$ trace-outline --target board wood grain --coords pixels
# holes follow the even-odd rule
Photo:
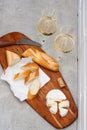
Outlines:
[[[49,76],[51,80],[43,87],[41,88],[38,94],[35,98],[31,100],[27,99],[26,101],[37,113],[52,125],[57,128],[60,128],[61,129],[66,127],[73,123],[76,119],[78,115],[78,111],[75,103],[71,93],[69,90],[69,89],[60,72],[58,71],[59,72],[54,72],[46,69],[40,66],[43,71]],[[65,117],[61,117],[58,113],[54,115],[55,114],[50,113],[48,107],[46,105],[46,94],[51,90],[53,89],[58,89],[62,91],[66,96],[69,101],[70,101],[70,105],[68,113]],[[5,51],[8,50],[12,51],[20,55],[27,49],[31,47],[33,47],[39,50],[43,51],[40,47],[29,45],[20,45],[22,44],[16,45],[16,44],[14,45],[0,48],[0,63],[2,66],[2,67],[4,71],[7,67],[7,63],[6,58]],[[21,33],[17,32],[14,32],[7,34],[1,37],[0,40],[1,41],[15,42],[15,43],[19,41],[19,40],[23,38],[28,39],[28,37]],[[61,88],[57,80],[60,76],[63,80],[65,85],[65,87]]]

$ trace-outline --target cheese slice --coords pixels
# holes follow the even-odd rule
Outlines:
[[[53,104],[55,103],[55,101],[51,99],[47,99],[46,104],[49,108],[50,107],[54,105]]]
[[[71,105],[70,104],[68,100],[66,100],[59,103],[59,108],[67,108]]]
[[[55,103],[50,107],[49,111],[53,114],[56,114],[58,110],[58,107],[57,102],[53,102]]]
[[[68,111],[68,109],[64,108],[59,108],[59,112],[61,117],[63,117],[67,115]]]

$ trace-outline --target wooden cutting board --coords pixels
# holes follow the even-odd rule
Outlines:
[[[44,72],[49,76],[51,80],[43,87],[41,88],[37,96],[32,100],[26,100],[27,103],[41,116],[51,124],[55,127],[58,128],[63,128],[73,123],[76,119],[78,115],[78,113],[76,105],[72,96],[69,90],[67,85],[64,80],[60,72],[59,71],[57,72],[53,72],[49,70],[45,69],[42,67],[41,67]],[[58,113],[54,115],[55,114],[50,113],[48,107],[46,105],[46,98],[45,100],[46,94],[52,89],[58,89],[62,91],[66,96],[69,101],[70,101],[70,105],[68,114],[64,117],[61,117]],[[20,55],[28,48],[31,47],[33,46],[28,45],[15,45],[17,44],[14,45],[0,48],[0,64],[2,65],[3,69],[6,69],[7,67],[6,57],[5,54],[5,50],[9,50],[15,52]],[[23,38],[28,39],[28,37],[23,34],[22,34],[18,32],[14,32],[7,34],[1,37],[0,40],[1,41],[16,42]],[[60,76],[63,80],[65,85],[65,87],[61,88],[57,80]],[[43,51],[40,47],[34,46],[32,47],[34,47],[38,49]]]

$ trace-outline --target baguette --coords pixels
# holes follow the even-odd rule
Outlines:
[[[32,56],[32,54],[28,48],[27,50],[25,50],[22,54],[23,57],[27,57]]]
[[[20,79],[23,78],[28,77],[30,73],[30,70],[26,70],[26,71],[18,73],[14,75],[14,80]]]
[[[29,48],[28,50],[25,50],[29,52],[29,55],[31,53],[32,56],[32,60],[38,64],[42,66],[45,68],[49,69],[49,70],[52,70],[52,71],[58,71],[59,67],[58,63],[57,62],[56,60],[47,54],[34,48]],[[26,55],[25,56],[26,57]],[[28,54],[28,53],[27,54]],[[27,56],[28,56],[28,55]],[[29,56],[30,56],[30,55]]]
[[[34,79],[38,77],[39,75],[39,69],[37,69],[33,71],[28,75],[30,76],[25,77],[25,84]]]
[[[20,60],[20,56],[17,54],[13,52],[6,50],[6,57],[8,66],[11,66],[15,64]]]
[[[46,54],[42,52],[39,51],[39,53],[37,50],[36,54],[37,55],[33,57],[33,61],[46,68],[53,71],[58,71],[58,63],[52,58]]]
[[[29,86],[29,90],[27,96],[29,100],[33,99],[37,94],[40,88],[40,83],[39,79],[34,79],[32,82],[30,88]]]
[[[21,69],[26,70],[28,70],[32,71],[40,68],[39,67],[36,63],[31,62],[33,63],[29,63],[21,67]]]

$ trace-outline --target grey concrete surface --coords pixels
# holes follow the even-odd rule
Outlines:
[[[59,62],[60,66],[60,70],[64,78],[67,83],[72,94],[75,100],[76,104],[78,104],[77,95],[78,95],[77,76],[77,0],[0,0],[0,36],[1,36],[9,32],[16,31],[22,32],[23,33],[28,36],[32,39],[42,44],[42,48],[49,54],[55,58]],[[55,130],[55,128],[53,127],[43,119],[25,102],[22,103],[14,97],[12,93],[9,88],[8,84],[0,80],[0,130],[51,130]],[[56,50],[55,50],[53,42],[57,34],[61,32],[61,28],[64,28],[67,27],[69,31],[75,38],[75,46],[72,52],[65,54],[60,53]],[[37,23],[39,19],[43,14],[46,15],[52,15],[56,18],[58,22],[57,31],[54,35],[50,36],[44,36],[40,35],[36,28]],[[66,130],[77,130],[77,121],[74,122],[74,123],[65,129]],[[2,72],[1,66],[0,69],[0,76]],[[42,41],[45,40],[45,42]]]

